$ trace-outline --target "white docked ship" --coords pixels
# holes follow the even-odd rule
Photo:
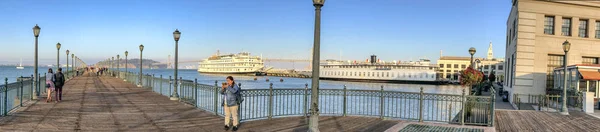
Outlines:
[[[218,50],[216,54],[200,62],[199,61],[198,72],[203,73],[227,74],[253,74],[258,73],[263,71],[264,65],[262,57],[256,56],[252,56],[247,52],[243,52],[236,54],[220,55]]]
[[[22,57],[19,64],[16,68],[17,69],[24,69],[24,66],[22,64]]]
[[[430,64],[430,60],[424,59],[414,62],[379,62],[374,54],[368,62],[347,62],[331,60],[327,60],[325,64],[321,64],[320,69],[320,79],[329,80],[358,81],[381,82],[417,83],[432,84],[439,83],[436,76],[437,65]]]

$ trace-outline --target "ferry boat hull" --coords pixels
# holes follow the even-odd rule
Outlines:
[[[434,81],[430,81],[412,80],[392,80],[374,79],[368,79],[350,78],[334,78],[324,77],[320,77],[320,80],[342,81],[355,82],[363,82],[382,83],[390,83],[409,84],[424,84],[439,85],[446,84],[442,81],[437,81],[439,80]]]

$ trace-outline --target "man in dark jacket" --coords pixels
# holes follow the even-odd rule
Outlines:
[[[63,74],[62,73],[62,68],[58,68],[58,71],[54,74],[55,80],[54,85],[55,83],[55,91],[56,95],[55,97],[57,98],[57,102],[62,100],[62,89],[65,83],[65,79]]]

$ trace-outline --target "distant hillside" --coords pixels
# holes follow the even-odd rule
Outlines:
[[[153,59],[144,59],[142,60],[143,68],[162,68],[166,67],[166,64],[159,64],[160,62],[152,60]],[[131,59],[127,60],[127,67],[130,68],[135,68],[140,67],[140,59],[136,59],[138,58],[134,59]],[[111,61],[100,61],[102,62],[98,62],[98,64],[104,64],[106,63],[108,65],[103,65],[101,66],[109,67],[110,64],[108,63]],[[125,65],[124,65],[126,61],[122,59],[119,63],[120,67],[125,67]],[[117,66],[116,59],[114,63],[113,61],[113,66],[115,67]]]

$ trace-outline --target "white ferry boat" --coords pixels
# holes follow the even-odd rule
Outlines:
[[[331,60],[327,60],[325,64],[321,64],[320,69],[320,79],[327,80],[357,81],[380,82],[414,83],[432,84],[441,83],[437,80],[436,71],[438,69],[437,65],[430,64],[430,60],[424,59],[414,62],[380,62],[377,60],[375,55],[372,55],[370,61],[364,62],[347,62]]]
[[[203,73],[226,74],[254,74],[262,72],[264,65],[262,57],[256,56],[252,56],[247,52],[243,52],[236,54],[220,55],[218,50],[216,54],[200,62],[199,61],[198,72]]]

